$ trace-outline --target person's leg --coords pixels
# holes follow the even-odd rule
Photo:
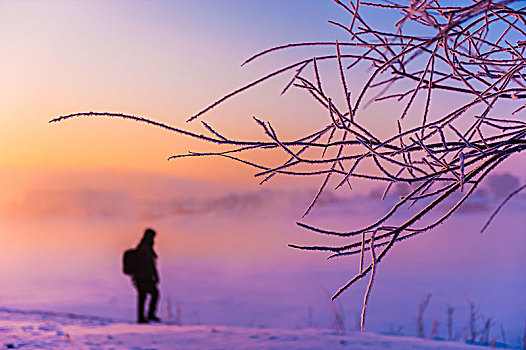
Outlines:
[[[151,296],[149,306],[149,311],[148,316],[149,320],[157,321],[161,320],[156,316],[156,312],[159,295],[159,291],[157,287],[154,285],[152,285],[149,292]]]
[[[137,306],[137,310],[138,314],[137,321],[139,323],[147,323],[147,321],[144,315],[144,308],[146,297],[146,290],[139,283],[137,286],[138,303]]]

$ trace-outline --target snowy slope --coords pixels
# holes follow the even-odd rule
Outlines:
[[[4,349],[165,349],[352,349],[363,350],[367,349],[422,350],[486,349],[481,347],[453,342],[434,341],[403,337],[396,337],[367,333],[363,334],[357,332],[344,335],[321,329],[286,330],[282,329],[265,329],[219,326],[209,326],[141,325],[115,322],[98,318],[80,317],[73,315],[61,315],[49,313],[34,313],[14,312],[4,309],[0,313],[0,346]]]

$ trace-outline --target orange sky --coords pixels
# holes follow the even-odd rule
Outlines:
[[[0,178],[6,191],[13,188],[12,170],[34,175],[41,171],[120,170],[161,173],[173,176],[239,183],[253,183],[253,170],[222,160],[166,162],[169,156],[191,150],[204,150],[208,146],[197,144],[186,137],[176,136],[159,129],[122,120],[94,120],[78,119],[50,125],[48,120],[61,115],[83,111],[101,111],[118,112],[144,116],[176,126],[202,132],[199,121],[190,126],[183,121],[217,98],[268,71],[277,63],[269,59],[260,64],[241,69],[239,64],[252,53],[281,42],[280,26],[268,31],[269,18],[279,24],[275,9],[261,11],[261,5],[244,6],[233,2],[220,7],[213,1],[200,8],[191,2],[174,4],[130,2],[126,4],[101,1],[71,3],[66,1],[36,2],[3,1],[0,5],[0,41],[4,46],[0,67]],[[271,120],[284,136],[297,136],[297,125],[309,130],[327,122],[317,119],[312,102],[298,92],[291,92],[287,98],[279,98],[279,91],[290,77],[283,77],[252,91],[213,111],[206,121],[229,134],[251,139],[261,132],[251,119],[252,115]],[[297,18],[314,15],[312,4],[297,14]],[[325,19],[318,19],[309,30],[325,25]],[[232,9],[240,10],[244,15],[239,17]],[[292,2],[283,8],[291,10]],[[297,31],[291,28],[289,36]],[[302,122],[296,123],[299,114]],[[280,13],[281,19],[288,14]]]
[[[0,69],[0,186],[3,197],[12,197],[16,189],[25,187],[22,180],[37,184],[41,172],[124,171],[154,173],[240,185],[255,186],[254,170],[228,160],[208,159],[167,161],[168,156],[199,150],[210,150],[209,146],[153,127],[123,120],[97,119],[76,119],[48,125],[49,120],[58,116],[83,111],[103,111],[135,114],[197,132],[205,132],[198,121],[186,125],[185,120],[218,98],[274,69],[306,55],[304,51],[268,56],[241,69],[240,63],[254,53],[280,43],[310,40],[335,40],[341,32],[325,23],[328,18],[346,20],[346,15],[331,3],[288,1],[278,4],[209,1],[199,5],[192,1],[167,3],[132,1],[124,3],[103,1],[75,2],[58,0],[50,2],[0,1],[0,40],[3,46]],[[204,119],[226,135],[246,139],[259,137],[263,134],[251,117],[255,115],[264,120],[270,120],[281,137],[288,138],[316,130],[328,122],[328,116],[304,92],[291,90],[282,98],[278,94],[290,78],[288,74],[248,91],[211,111]],[[395,129],[396,119],[388,113],[390,107],[385,105],[367,112],[370,126],[387,135]],[[356,75],[350,74],[350,88],[356,90],[359,86]],[[300,183],[288,180],[285,185]]]

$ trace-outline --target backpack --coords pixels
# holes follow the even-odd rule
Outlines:
[[[127,275],[132,275],[136,273],[138,268],[138,251],[135,249],[129,249],[124,252],[123,257],[123,273]]]

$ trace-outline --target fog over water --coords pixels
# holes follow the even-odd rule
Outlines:
[[[312,191],[294,190],[226,191],[208,194],[196,188],[157,200],[141,198],[122,189],[37,190],[28,192],[20,200],[4,205],[2,212],[0,244],[3,248],[0,267],[0,305],[4,307],[60,311],[133,320],[135,313],[135,293],[128,278],[121,273],[121,255],[124,250],[137,244],[145,227],[154,227],[159,233],[156,241],[161,279],[161,316],[166,318],[180,310],[183,324],[195,323],[269,327],[301,328],[310,326],[331,327],[333,319],[329,297],[358,270],[358,257],[325,260],[327,254],[298,251],[288,247],[287,243],[308,244],[332,244],[346,241],[317,235],[294,225],[309,202]],[[492,317],[492,333],[500,334],[500,324],[514,340],[523,329],[526,318],[526,270],[524,220],[526,198],[519,196],[509,203],[484,234],[479,232],[499,200],[499,196],[516,178],[495,177],[465,205],[459,213],[434,230],[398,244],[379,266],[368,313],[367,329],[384,333],[403,326],[403,334],[415,335],[418,304],[429,292],[433,295],[425,315],[426,331],[430,332],[434,319],[439,322],[439,336],[447,336],[446,307],[454,307],[454,329],[460,335],[467,323],[470,302],[476,303],[481,317],[478,321],[481,329],[486,318]],[[304,222],[334,229],[344,229],[369,223],[387,210],[394,197],[378,202],[375,189],[371,193],[349,197],[326,196]],[[348,330],[355,329],[367,280],[361,281],[336,301],[336,308],[343,307]]]

